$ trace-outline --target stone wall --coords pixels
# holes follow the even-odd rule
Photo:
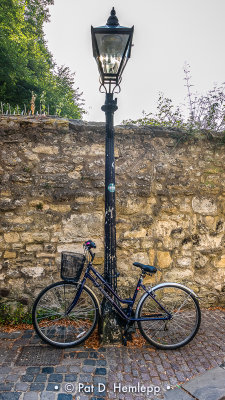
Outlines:
[[[197,139],[182,140],[183,133],[161,128],[118,126],[115,130],[117,225],[117,254],[120,276],[118,280],[119,292],[128,295],[139,273],[132,263],[136,261],[158,265],[162,270],[150,281],[177,281],[191,287],[204,302],[204,306],[225,304],[225,225],[224,221],[225,201],[225,161],[224,146],[215,140]],[[96,264],[99,269],[103,269],[104,207],[104,170],[105,136],[104,124],[35,117],[15,117],[0,118],[1,152],[0,177],[1,181],[0,204],[1,209],[0,248],[1,263],[0,270],[1,293],[4,301],[18,301],[29,306],[42,287],[59,279],[60,251],[65,250],[82,252],[82,245],[85,240],[92,239],[97,243]]]

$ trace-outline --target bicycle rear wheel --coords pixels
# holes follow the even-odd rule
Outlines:
[[[77,303],[68,316],[66,315],[66,311],[76,295],[79,285],[71,282],[62,281],[53,284],[44,289],[39,295],[35,301],[32,313],[33,324],[36,331],[40,338],[46,342],[56,347],[63,347],[63,348],[77,345],[86,340],[94,330],[98,320],[99,314],[99,310],[97,302],[90,289],[84,286],[83,290]]]
[[[171,314],[172,318],[169,320],[160,320],[138,321],[138,326],[141,333],[145,339],[157,348],[164,349],[175,349],[184,346],[192,340],[198,331],[201,320],[201,314],[198,301],[192,292],[187,288],[175,283],[169,283],[152,290],[153,298],[149,295],[143,295],[138,305],[136,314],[138,318],[144,318],[148,317],[155,318],[168,316],[161,306]]]

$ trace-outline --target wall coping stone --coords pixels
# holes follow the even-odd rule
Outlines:
[[[10,131],[19,129],[20,127],[27,128],[39,128],[49,130],[57,129],[70,130],[77,132],[91,131],[93,133],[105,133],[105,122],[87,121],[76,119],[61,118],[56,116],[45,116],[41,115],[37,116],[6,115],[0,115],[0,132],[10,130]],[[157,126],[147,126],[125,125],[115,125],[115,133],[125,135],[148,135],[152,137],[159,137],[166,138],[181,139],[186,136],[187,138],[186,132],[180,129],[174,128],[168,128]],[[212,133],[208,132],[208,136],[205,134],[198,134],[198,136],[192,136],[191,139],[204,139],[204,141],[221,140],[222,133]]]

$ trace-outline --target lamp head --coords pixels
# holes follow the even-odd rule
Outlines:
[[[107,84],[110,92],[113,85],[114,88],[120,84],[122,78],[122,74],[127,62],[130,57],[131,53],[132,40],[134,27],[129,28],[120,26],[114,7],[113,8],[105,26],[96,27],[96,28],[91,27],[92,38],[93,54],[96,60],[99,69],[101,85],[106,86]]]

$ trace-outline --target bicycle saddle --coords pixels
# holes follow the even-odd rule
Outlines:
[[[138,262],[134,262],[133,265],[142,269],[146,272],[149,273],[155,273],[157,272],[157,268],[153,266],[147,265],[142,264]]]

